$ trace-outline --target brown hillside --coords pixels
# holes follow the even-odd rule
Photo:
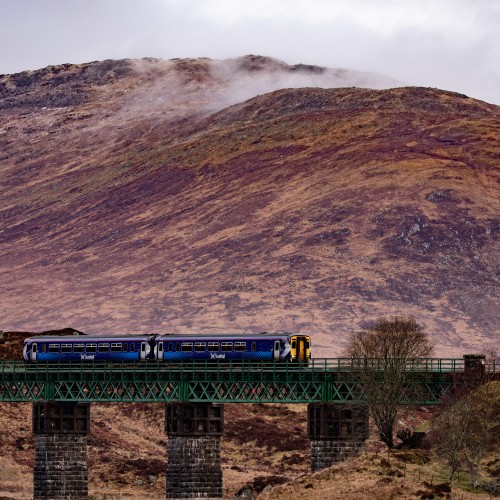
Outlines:
[[[0,327],[4,330],[46,330],[68,325],[85,332],[246,331],[297,330],[313,334],[316,356],[339,355],[347,333],[381,314],[410,313],[426,326],[436,342],[438,355],[453,356],[498,347],[499,187],[499,107],[437,89],[401,88],[387,90],[302,88],[274,91],[228,107],[244,93],[259,91],[278,75],[323,75],[324,70],[304,66],[286,67],[271,59],[248,57],[228,63],[207,60],[115,61],[54,67],[0,78],[0,257],[2,308]]]

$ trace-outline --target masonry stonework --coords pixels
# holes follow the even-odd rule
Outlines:
[[[336,440],[317,440],[311,439],[311,468],[313,472],[330,466],[336,463],[342,462],[364,451],[365,446],[364,441],[357,442],[353,441],[349,442]]]
[[[308,407],[308,435],[311,442],[311,469],[315,471],[343,461],[364,451],[364,444],[369,434],[368,417],[368,410],[365,406],[319,403],[310,403]]]
[[[34,499],[64,500],[69,499],[73,500],[87,498],[88,494],[87,445],[87,437],[90,421],[90,403],[67,403],[39,402],[33,404],[33,431],[35,435]]]
[[[166,498],[210,498],[222,496],[222,475],[220,439],[223,432],[223,405],[210,403],[167,403],[166,408],[166,415],[165,426],[168,437],[167,451],[168,455],[166,486]]]
[[[55,434],[43,434],[35,437],[34,495],[34,499],[73,499],[86,498],[88,494],[87,451],[87,435]]]
[[[166,484],[166,498],[209,498],[222,496],[222,478],[220,437],[214,436],[197,437],[173,436],[168,438],[168,460]]]
[[[462,384],[471,389],[479,386],[484,383],[486,374],[486,369],[485,362],[486,356],[481,354],[469,354],[463,355],[464,361],[464,370]]]

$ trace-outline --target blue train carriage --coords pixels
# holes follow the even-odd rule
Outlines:
[[[134,362],[149,359],[154,336],[149,335],[123,336],[97,336],[86,335],[82,336],[37,336],[24,339],[23,356],[25,361],[48,362],[99,362],[113,361]]]
[[[187,360],[244,360],[267,361],[300,361],[306,363],[310,361],[311,355],[310,336],[288,333],[280,333],[272,334],[266,333],[264,334],[230,334],[208,335],[195,335],[189,334],[181,335],[171,334],[160,336],[155,339],[154,358],[168,362]]]

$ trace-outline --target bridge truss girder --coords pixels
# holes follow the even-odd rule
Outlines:
[[[278,363],[255,364],[235,363],[185,364],[181,366],[173,366],[155,362],[132,365],[77,365],[73,364],[45,365],[16,362],[3,362],[0,366],[0,401],[22,402],[51,401],[95,402],[163,402],[266,403],[306,403],[321,402],[359,404],[366,404],[359,371],[341,366],[336,359],[334,363],[323,362],[306,366]],[[432,371],[413,370],[408,373],[407,380],[400,399],[400,404],[436,404],[443,395],[449,392],[453,384],[453,371],[446,370]]]

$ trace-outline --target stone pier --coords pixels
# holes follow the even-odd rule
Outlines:
[[[364,450],[364,444],[369,434],[368,413],[368,408],[364,406],[321,403],[310,403],[308,407],[308,436],[311,441],[311,465],[312,471],[316,471],[352,457]]]
[[[479,386],[484,383],[486,375],[486,371],[485,360],[486,356],[482,354],[469,354],[463,355],[464,361],[464,370],[463,383],[466,387],[471,389]]]
[[[210,498],[222,496],[222,475],[220,439],[223,433],[224,417],[224,405],[211,403],[167,403],[166,408],[165,429],[168,436],[168,444],[167,448],[168,458],[166,484],[166,498]]]
[[[35,436],[34,496],[35,499],[78,499],[87,498],[88,494],[87,447],[87,436],[90,426],[90,403],[83,403],[33,402],[33,432]]]

